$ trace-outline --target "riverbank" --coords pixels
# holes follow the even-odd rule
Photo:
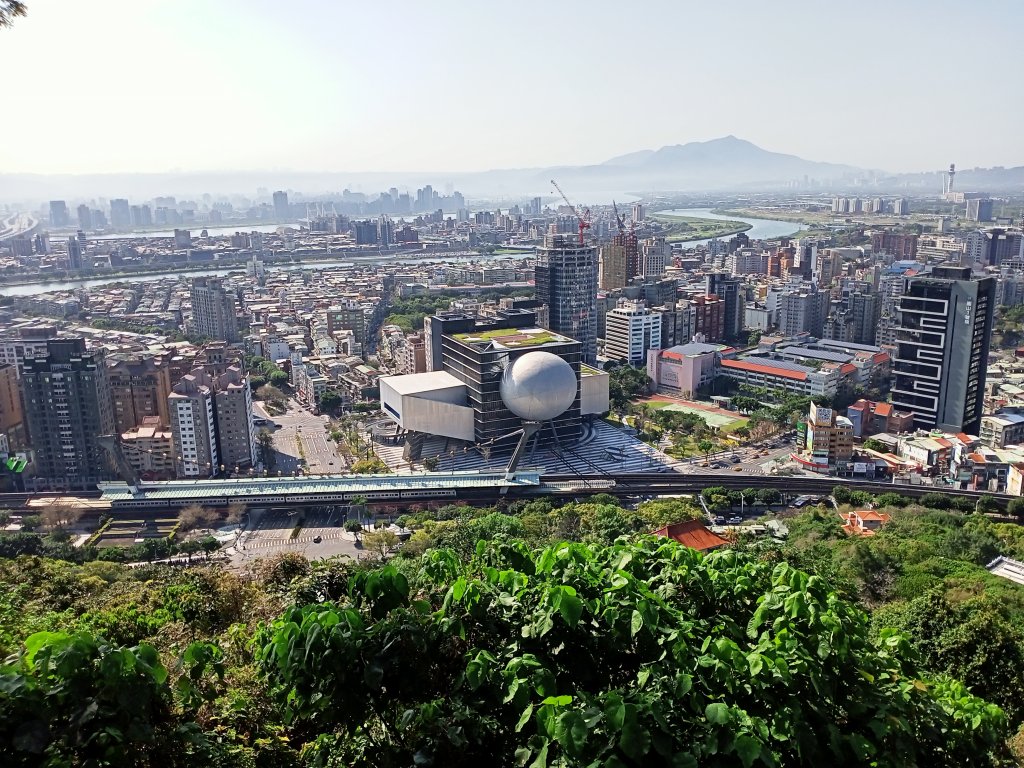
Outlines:
[[[718,238],[729,237],[750,230],[754,225],[742,221],[711,219],[687,216],[670,213],[657,212],[648,214],[648,218],[658,221],[669,226],[668,231],[662,233],[668,243],[681,243]]]

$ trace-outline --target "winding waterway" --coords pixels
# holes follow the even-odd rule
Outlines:
[[[178,275],[190,277],[223,275],[244,270],[244,264],[236,264],[231,266],[190,271],[155,274],[113,276],[83,279],[56,281],[41,281],[12,285],[0,285],[0,295],[23,296],[54,291],[68,290],[120,283],[131,283],[158,280]],[[336,261],[329,260],[267,265],[267,272],[302,269],[322,269],[351,267],[355,260],[362,264],[377,263],[399,263],[403,264],[434,261],[460,262],[515,258],[508,254],[453,256],[439,254],[424,254],[421,258],[410,259],[404,254],[398,254],[388,257],[359,257]],[[722,215],[714,213],[709,208],[689,208],[663,211],[657,211],[661,214],[728,221],[737,221],[752,225],[745,233],[752,239],[770,239],[790,235],[800,229],[800,224],[785,221]],[[708,242],[710,239],[683,242],[682,247],[689,248]]]

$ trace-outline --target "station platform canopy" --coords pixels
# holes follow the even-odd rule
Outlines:
[[[369,494],[393,491],[406,491],[438,489],[512,488],[540,485],[540,471],[526,470],[514,473],[509,479],[504,472],[485,471],[437,472],[432,473],[351,475],[331,477],[263,478],[157,481],[143,482],[134,487],[122,482],[111,482],[98,484],[104,500],[110,502],[145,500],[191,501],[237,499],[257,500],[261,497],[312,497],[335,494]]]

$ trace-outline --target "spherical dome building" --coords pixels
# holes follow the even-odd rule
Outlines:
[[[503,371],[499,390],[502,401],[513,414],[526,421],[538,422],[553,419],[567,410],[576,399],[578,388],[577,377],[570,364],[557,355],[543,351],[532,351],[517,358]]]

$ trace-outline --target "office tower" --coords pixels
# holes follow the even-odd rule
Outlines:
[[[375,245],[379,244],[379,230],[376,222],[371,220],[353,221],[353,226],[356,245]]]
[[[274,216],[277,221],[287,221],[290,217],[290,210],[288,198],[288,194],[284,191],[275,191],[273,194],[273,200]]]
[[[37,487],[77,490],[95,490],[96,483],[116,479],[107,452],[99,445],[98,438],[114,434],[114,422],[104,354],[102,350],[87,351],[84,338],[47,340],[45,352],[25,359],[21,376],[25,417],[35,457]]]
[[[64,200],[54,200],[49,202],[50,220],[51,225],[55,228],[62,228],[70,225],[70,218],[69,211]]]
[[[331,306],[325,309],[327,333],[332,334],[338,331],[349,330],[353,332],[355,341],[361,344],[365,341],[366,319],[364,308],[359,302],[352,299],[347,299],[340,303]]]
[[[732,277],[729,273],[721,272],[715,272],[707,275],[705,279],[705,296],[717,296],[724,301],[724,324],[723,331],[725,339],[734,339],[738,338],[743,328],[744,320],[744,312],[746,304],[742,280]],[[719,338],[712,341],[719,341],[723,339]]]
[[[604,355],[610,360],[625,361],[632,365],[642,365],[646,360],[648,350],[662,348],[662,318],[660,313],[651,310],[644,302],[621,299],[615,308],[608,311],[606,315],[606,329]]]
[[[531,199],[530,211],[531,215],[540,215],[542,211],[542,199],[539,197],[535,197]]]
[[[92,230],[94,226],[93,221],[92,212],[88,206],[84,204],[78,206],[77,211],[77,215],[79,230],[88,231]]]
[[[116,433],[122,434],[141,425],[146,418],[157,417],[160,425],[170,424],[167,404],[171,389],[171,378],[169,364],[159,357],[131,353],[113,355],[107,358],[107,374],[110,387]]]
[[[127,199],[112,199],[110,202],[110,226],[116,230],[126,230],[131,228],[131,219],[130,206]]]
[[[536,298],[549,306],[549,329],[580,342],[583,363],[594,364],[596,360],[596,303],[598,268],[596,247],[584,244],[580,245],[574,236],[548,234],[544,246],[538,249],[535,270]]]
[[[211,477],[219,470],[219,455],[217,449],[214,414],[214,395],[208,374],[200,370],[192,374],[185,375],[174,387],[168,399],[168,407],[175,450],[175,466],[177,478]]]
[[[993,201],[990,199],[982,199],[971,199],[967,201],[966,216],[969,221],[982,222],[989,222],[993,220]]]
[[[909,214],[909,207],[906,200],[902,198],[897,198],[892,203],[892,211],[894,215],[900,216]]]
[[[240,340],[234,295],[223,286],[223,282],[218,278],[195,278],[192,282],[191,291],[192,315],[191,332],[199,336],[232,343]]]
[[[253,420],[253,408],[251,390],[248,379],[238,367],[232,366],[215,379],[215,403],[214,412],[219,461],[224,470],[231,472],[238,468],[248,468],[256,465],[256,435]]]
[[[646,214],[643,204],[639,203],[635,203],[632,207],[632,221],[636,223],[644,222]]]
[[[899,408],[913,412],[915,426],[978,434],[983,407],[984,388],[995,301],[996,279],[992,277],[972,279],[970,267],[943,265],[927,274],[905,278],[905,287],[899,301],[899,323],[896,333],[897,350],[893,363],[892,403]]]
[[[26,445],[26,438],[23,409],[21,399],[17,365],[6,363],[0,365],[0,442],[5,441],[4,450],[13,450]]]
[[[968,260],[968,264],[978,263],[982,266],[1001,266],[1006,265],[1020,269],[1024,264],[1024,233],[1018,230],[1007,230],[999,228],[994,228],[981,232],[968,234],[968,249],[976,242],[975,251],[979,257],[978,262]]]
[[[830,305],[830,294],[826,291],[819,291],[814,288],[802,288],[798,290],[788,290],[779,295],[779,322],[780,332],[785,336],[791,336],[806,332],[819,339],[823,335],[824,325],[829,313]]]
[[[385,247],[392,245],[395,241],[394,226],[393,221],[387,216],[380,216],[377,222],[379,244]]]

